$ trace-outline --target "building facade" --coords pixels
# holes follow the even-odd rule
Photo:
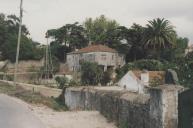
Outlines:
[[[95,62],[104,69],[105,72],[108,68],[112,68],[114,69],[120,67],[122,67],[125,63],[125,59],[124,55],[119,53],[115,50],[106,46],[102,45],[90,45],[90,46],[83,48],[67,54],[67,64],[70,71],[79,71],[81,67],[80,63],[85,61],[88,62]]]

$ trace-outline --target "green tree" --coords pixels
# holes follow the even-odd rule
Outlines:
[[[127,38],[128,36],[128,45],[129,43],[131,47],[130,48],[128,53],[126,57],[126,61],[134,61],[139,59],[143,59],[144,58],[146,54],[141,41],[143,37],[144,30],[145,28],[138,24],[134,23],[129,30],[128,33]]]
[[[2,53],[2,58],[0,59],[8,59],[12,61],[13,62],[15,61],[16,51],[18,34],[19,22],[19,18],[14,15],[10,15],[6,16],[4,14],[0,14],[0,49]],[[41,59],[42,55],[41,48],[38,48],[36,44],[33,40],[28,37],[29,33],[29,32],[25,25],[23,25],[22,28],[22,37],[21,41],[20,58],[18,59],[22,60],[35,59]]]
[[[108,42],[107,37],[108,39],[107,33],[117,28],[119,25],[115,20],[111,20],[107,18],[103,15],[101,15],[101,16],[95,19],[90,18],[86,19],[85,23],[84,21],[84,26],[86,30],[87,38],[88,38],[90,42],[101,43],[108,43],[107,40]]]
[[[167,20],[158,18],[156,19],[155,19],[151,21],[150,20],[148,25],[147,23],[147,28],[145,30],[144,36],[143,40],[144,44],[145,47],[158,48],[163,48],[175,45],[176,33],[174,29],[174,25],[173,27],[170,22]]]
[[[174,61],[176,59],[181,58],[185,56],[185,51],[188,46],[188,40],[187,38],[183,38],[179,37],[178,39],[177,37],[176,43],[172,48],[168,48],[162,49],[161,53],[161,57],[160,55],[161,59],[163,59],[171,62]]]
[[[73,24],[67,24],[60,28],[56,29],[52,29],[47,31],[48,37],[50,37],[55,40],[50,44],[52,44],[51,47],[53,46],[54,48],[51,49],[55,49],[57,46],[57,49],[58,53],[55,53],[56,57],[57,57],[61,60],[64,60],[65,62],[67,52],[72,51],[77,48],[79,49],[83,47],[87,46],[88,42],[85,36],[85,31],[81,24],[80,26],[77,21]],[[56,49],[55,51],[52,52],[56,52]]]
[[[81,80],[83,84],[92,85],[96,85],[100,83],[101,83],[103,76],[104,75],[103,72],[102,68],[99,67],[97,63],[87,62],[83,62],[81,65]]]

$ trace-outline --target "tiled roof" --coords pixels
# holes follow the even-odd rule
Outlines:
[[[74,51],[70,53],[81,53],[96,52],[114,52],[112,53],[117,52],[115,49],[110,48],[107,46],[99,44],[100,45],[91,45],[87,47],[77,50],[79,51]]]
[[[161,81],[165,81],[165,71],[147,71],[149,72],[149,76],[150,82],[156,78],[160,79]],[[134,70],[132,71],[138,79],[141,79],[141,73],[144,71]]]

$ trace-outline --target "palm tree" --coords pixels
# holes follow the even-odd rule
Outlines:
[[[150,20],[148,25],[147,23],[147,28],[145,30],[143,39],[144,47],[148,47],[152,48],[157,49],[167,48],[173,46],[175,43],[176,36],[176,32],[175,32],[174,28],[168,20],[158,18],[151,21]]]

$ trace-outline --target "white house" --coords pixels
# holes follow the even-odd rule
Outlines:
[[[119,81],[117,84],[121,87],[124,88],[129,91],[133,92],[144,93],[144,88],[151,86],[151,82],[157,79],[159,79],[161,83],[164,83],[165,73],[164,71],[139,71],[135,70],[137,71],[130,71],[125,74]]]
[[[67,64],[70,71],[79,71],[81,67],[80,63],[84,61],[93,62],[95,62],[104,69],[105,72],[108,68],[114,68],[121,67],[125,64],[125,60],[124,55],[119,53],[115,50],[104,45],[100,45],[100,44],[98,45],[90,45],[87,47],[71,52],[67,54]]]
[[[143,93],[144,86],[141,81],[142,80],[138,79],[132,71],[127,72],[123,77],[122,77],[118,83],[118,87],[119,86],[126,89],[127,90],[131,91],[132,92],[136,92]]]

